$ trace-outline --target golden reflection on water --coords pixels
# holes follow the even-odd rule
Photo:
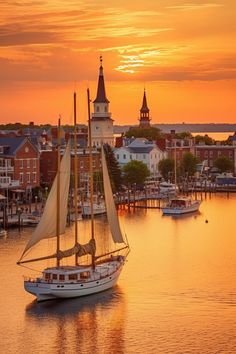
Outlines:
[[[89,297],[64,301],[56,301],[39,304],[32,300],[32,296],[24,291],[22,275],[31,271],[15,265],[30,234],[30,230],[24,230],[20,235],[13,230],[5,240],[0,238],[0,247],[1,285],[0,290],[1,320],[0,325],[1,353],[135,353],[235,353],[236,343],[236,275],[235,238],[236,220],[235,216],[236,204],[236,195],[221,195],[204,197],[199,213],[176,218],[163,216],[158,209],[139,209],[119,212],[122,227],[129,237],[131,252],[119,280],[118,286],[109,291]],[[81,230],[88,228],[87,222],[81,222]]]

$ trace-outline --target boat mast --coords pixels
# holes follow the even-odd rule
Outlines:
[[[60,250],[60,169],[61,161],[60,157],[61,137],[61,121],[59,117],[58,124],[58,145],[57,164],[57,204],[56,223],[56,227],[57,247],[56,254],[58,255]],[[58,256],[57,255],[57,267],[61,266],[60,265],[60,260]]]
[[[174,175],[175,181],[174,179],[175,187],[175,191],[176,193],[177,185],[177,162],[176,158],[177,158],[176,154],[177,156],[176,151],[176,137],[174,140]]]
[[[89,138],[89,176],[90,194],[90,198],[91,218],[91,237],[94,241],[95,238],[94,233],[94,219],[93,200],[93,195],[94,191],[93,190],[93,170],[92,151],[92,143],[91,124],[90,105],[90,96],[89,87],[87,90],[88,110],[88,118]],[[95,258],[93,254],[92,256],[92,264],[93,270],[95,267]]]
[[[76,92],[74,92],[74,202],[75,214],[74,212],[75,218],[75,246],[78,242],[78,226],[77,222],[78,216],[78,198],[77,194],[78,188],[78,165],[77,146],[77,123],[76,118],[77,120],[76,101]],[[75,265],[78,265],[78,256],[79,255],[75,254]]]

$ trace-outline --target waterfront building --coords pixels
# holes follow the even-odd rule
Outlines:
[[[146,164],[152,176],[157,176],[159,172],[158,169],[158,164],[160,160],[166,158],[166,153],[159,148],[154,142],[151,142],[144,138],[136,138],[130,143],[126,146],[119,147],[114,149],[115,156],[121,167],[133,160],[141,161]]]
[[[233,172],[236,174],[236,145],[222,145],[218,144],[214,145],[208,145],[198,144],[200,145],[195,145],[195,154],[197,158],[198,158],[200,162],[205,161],[207,162],[208,168],[212,168],[214,165],[214,161],[218,158],[222,156],[224,156],[233,162],[234,170]]]
[[[54,149],[50,151],[41,151],[40,160],[40,171],[41,185],[45,187],[50,188],[57,172],[57,151],[58,150]],[[89,179],[89,152],[88,148],[77,148],[78,164],[78,170],[79,184],[86,187]],[[93,149],[92,154],[93,171],[97,172],[101,171],[101,154],[97,149]],[[71,155],[71,159],[72,177],[74,173],[74,151],[72,146]]]
[[[94,111],[92,114],[91,123],[92,146],[100,147],[102,142],[105,144],[107,143],[113,147],[114,145],[113,123],[113,119],[111,118],[111,114],[109,111],[109,105],[110,101],[107,99],[105,87],[104,77],[103,72],[102,59],[100,56],[100,63],[98,83],[97,90],[97,95],[94,101],[93,100]]]
[[[186,153],[190,153],[195,154],[195,148],[194,139],[192,138],[176,138],[176,135],[174,129],[173,131],[172,129],[170,134],[166,134],[165,145],[166,150],[169,158],[176,159],[177,165],[181,165],[180,164],[185,154]]]
[[[39,186],[40,182],[39,175],[40,177],[39,168],[39,152],[32,142],[28,138],[24,137],[0,137],[0,189],[4,190],[9,189],[13,190],[19,188],[25,190],[30,190],[35,187]]]

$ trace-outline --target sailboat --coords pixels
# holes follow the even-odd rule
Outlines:
[[[60,145],[58,148],[58,171],[49,194],[41,219],[31,238],[28,242],[18,263],[19,265],[31,262],[46,260],[55,258],[56,262],[55,266],[44,269],[41,276],[36,278],[25,278],[24,283],[24,287],[26,291],[36,296],[37,301],[78,297],[97,293],[108,289],[112,287],[116,284],[129,252],[129,247],[128,242],[122,234],[113,197],[107,166],[105,154],[103,146],[101,148],[101,152],[104,192],[106,205],[108,222],[112,239],[113,249],[97,255],[96,246],[97,240],[93,221],[93,213],[91,219],[91,238],[88,243],[82,244],[77,241],[79,237],[78,232],[77,222],[75,221],[75,234],[74,247],[64,250],[61,249],[61,236],[65,233],[71,168],[70,163],[70,143],[68,143],[64,154],[60,161]],[[33,246],[37,245],[41,240],[56,237],[55,253],[51,255],[33,259],[24,259]],[[74,166],[75,176],[75,204],[77,207],[77,189],[78,191],[76,141],[74,145],[75,151],[75,162]],[[74,265],[61,265],[62,258],[74,256]],[[84,255],[89,255],[89,260],[88,264],[83,264],[79,261]],[[91,152],[91,137],[90,108],[89,110],[89,122],[90,150]],[[90,170],[92,169],[92,155],[90,152]],[[76,108],[74,109],[75,125],[76,128]],[[74,93],[74,107],[76,107],[76,97]],[[90,102],[88,89],[88,107]],[[77,211],[75,210],[75,220],[77,219]],[[59,135],[60,133],[60,121],[59,123]],[[90,194],[93,195],[93,187]],[[92,180],[92,174],[90,173],[91,182]],[[76,139],[76,129],[75,131],[75,141]],[[118,248],[113,247],[118,244]]]
[[[184,197],[176,195],[176,197],[170,198],[167,203],[163,206],[161,208],[163,215],[181,215],[196,212],[198,211],[200,206],[201,202],[200,200],[195,200],[194,201],[192,197]],[[175,149],[174,168],[175,183],[173,185],[173,190],[175,187],[175,194],[177,194],[177,169],[176,148],[176,139],[175,141],[175,146],[174,144]]]

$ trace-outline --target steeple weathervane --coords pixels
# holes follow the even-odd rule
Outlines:
[[[106,96],[105,87],[103,72],[103,65],[102,67],[103,59],[101,55],[100,58],[100,62],[99,75],[97,91],[97,95],[95,101],[94,99],[94,103],[109,103],[109,101]]]

